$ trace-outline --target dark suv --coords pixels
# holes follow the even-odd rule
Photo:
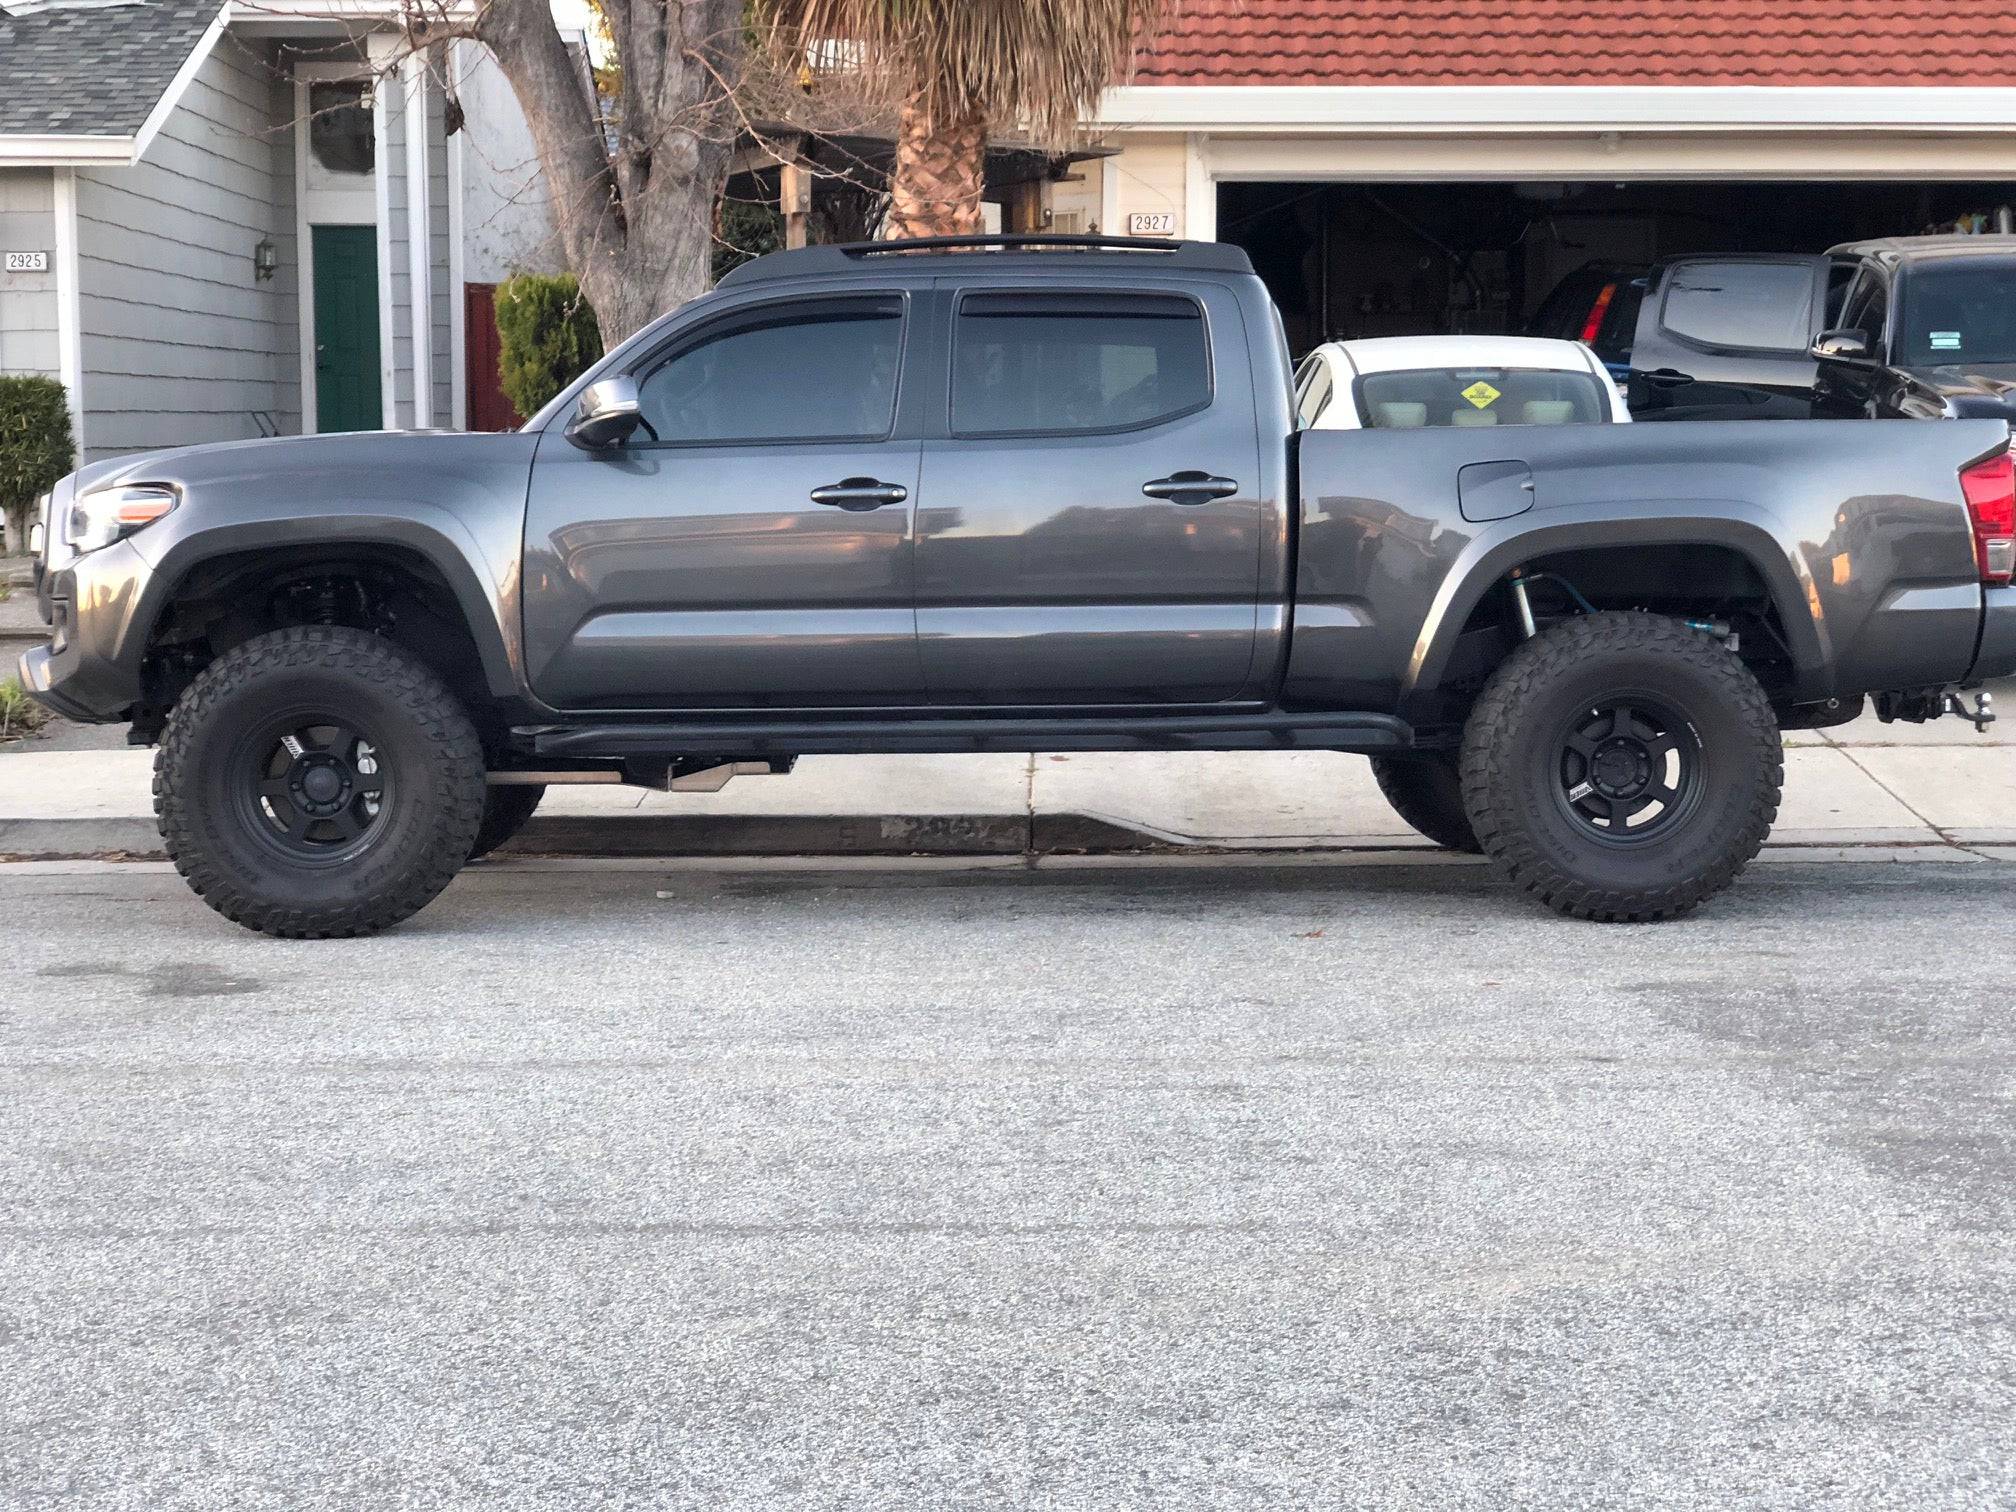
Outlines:
[[[1567,275],[1552,290],[1523,332],[1529,336],[1580,341],[1594,350],[1614,378],[1623,379],[1629,371],[1633,340],[1648,270],[1642,265],[1591,261]]]
[[[1649,275],[1630,360],[1629,399],[1638,419],[2016,417],[2016,236],[1967,235],[1893,238],[1838,246],[1821,255],[1694,256],[1660,264]]]

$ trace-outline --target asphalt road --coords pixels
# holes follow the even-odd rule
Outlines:
[[[1532,911],[1471,867],[1150,865],[1070,871],[478,869],[409,926],[372,942],[278,944],[237,932],[152,868],[0,869],[11,946],[0,1006],[0,1502],[9,1508],[848,1507],[2006,1508],[2016,1503],[2016,1035],[2006,1001],[2016,866],[1772,863],[1692,922],[1635,929],[1572,924]]]

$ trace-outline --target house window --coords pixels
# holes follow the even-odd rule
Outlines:
[[[332,174],[367,175],[373,171],[375,154],[374,122],[369,85],[357,82],[313,83],[310,92],[309,146],[316,165]]]

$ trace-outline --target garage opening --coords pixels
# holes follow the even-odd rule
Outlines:
[[[1601,312],[1627,346],[1635,308],[1628,282],[1662,257],[1701,252],[1820,252],[1837,243],[1884,236],[1959,230],[1995,231],[2016,222],[2016,182],[1659,182],[1641,183],[1523,182],[1354,183],[1340,182],[1223,183],[1219,189],[1218,238],[1244,247],[1280,306],[1295,355],[1322,341],[1396,335],[1480,333],[1578,336],[1597,309],[1576,281],[1599,295],[1605,283],[1619,283],[1627,295]]]

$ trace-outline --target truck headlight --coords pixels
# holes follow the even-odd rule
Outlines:
[[[46,492],[36,498],[32,506],[26,542],[27,553],[32,557],[40,559],[45,555],[47,532],[51,495]]]
[[[173,488],[157,485],[116,485],[82,494],[70,507],[64,525],[64,540],[79,553],[96,550],[118,541],[169,513],[179,500]]]

